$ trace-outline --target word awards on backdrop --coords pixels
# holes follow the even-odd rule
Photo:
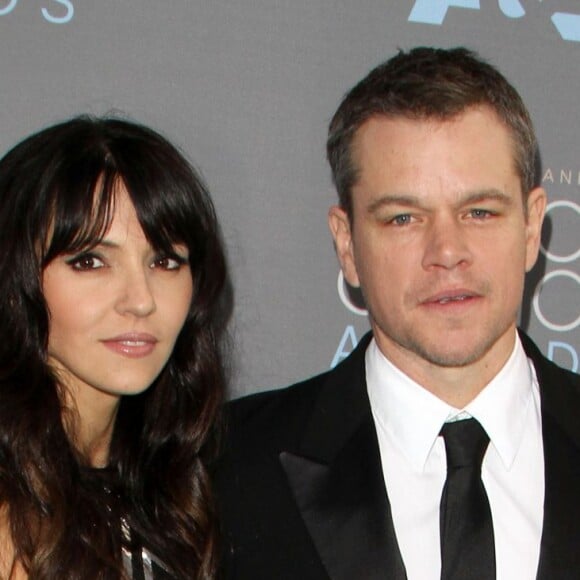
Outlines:
[[[44,4],[41,8],[42,15],[46,21],[55,24],[64,24],[70,22],[74,15],[74,6],[70,0],[45,0]],[[0,17],[5,16],[15,11],[20,0],[9,0],[6,4],[0,0]]]
[[[580,309],[578,305],[578,298],[580,294],[580,275],[571,265],[580,259],[580,246],[567,251],[548,250],[542,243],[540,249],[549,264],[555,265],[556,269],[547,272],[537,284],[533,294],[532,304],[535,316],[545,328],[554,333],[564,333],[573,331],[580,327]],[[551,319],[542,304],[541,295],[550,297],[552,301],[558,290],[553,291],[552,287],[561,283],[575,284],[574,289],[569,295],[572,299],[572,304],[567,304],[558,302],[559,312],[565,315],[564,319],[557,322]],[[575,372],[579,371],[579,356],[575,346],[561,340],[549,340],[547,356],[552,360],[558,355],[558,364],[564,364],[561,359],[566,359],[570,361],[569,368]],[[545,210],[547,218],[556,212],[572,212],[572,220],[575,216],[577,222],[580,217],[580,205],[574,201],[563,199],[550,202]],[[572,171],[560,170],[559,186],[563,184],[572,185]],[[544,174],[543,183],[547,187],[555,182],[554,170],[549,168]],[[572,226],[569,232],[578,231],[577,227]],[[580,186],[580,170],[577,175]]]
[[[436,25],[442,25],[450,8],[460,8],[476,10],[480,10],[480,0],[415,0],[414,4],[409,15],[408,20],[412,22]],[[580,13],[559,12],[555,10],[550,16],[551,22],[564,41],[580,42]],[[524,17],[526,12],[520,0],[497,0],[500,10],[506,17],[514,19]],[[544,0],[536,0],[541,3]]]

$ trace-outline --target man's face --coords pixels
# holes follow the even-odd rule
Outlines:
[[[465,113],[446,121],[378,117],[368,120],[356,133],[353,144],[353,157],[360,174],[352,192],[352,224],[342,209],[334,206],[329,212],[329,222],[345,277],[352,286],[360,286],[366,301],[375,338],[382,352],[401,369],[420,382],[435,368],[465,367],[476,364],[494,373],[503,365],[513,347],[516,318],[522,295],[524,274],[536,262],[546,194],[540,189],[533,190],[527,198],[527,218],[509,132],[489,108],[469,108]]]

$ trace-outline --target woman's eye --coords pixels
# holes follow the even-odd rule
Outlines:
[[[151,266],[155,268],[159,268],[165,270],[177,270],[183,265],[187,263],[186,259],[179,256],[161,256],[157,257]]]
[[[95,270],[104,267],[104,263],[102,259],[92,254],[84,254],[67,260],[67,264],[71,266],[73,270],[82,271]]]

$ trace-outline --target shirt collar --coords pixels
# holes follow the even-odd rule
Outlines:
[[[373,415],[380,429],[384,430],[407,458],[415,470],[422,471],[444,422],[463,412],[477,419],[490,437],[491,444],[495,447],[506,469],[512,465],[523,436],[526,416],[532,401],[532,386],[535,381],[533,366],[529,363],[517,334],[514,349],[504,367],[465,409],[456,409],[439,399],[399,370],[381,352],[373,338],[365,354],[367,387]]]
[[[519,337],[517,334],[514,349],[505,365],[493,379],[465,409],[469,414],[478,420],[488,434],[491,442],[496,449],[506,469],[510,469],[514,461],[524,435],[526,417],[532,405],[532,389],[537,387],[537,382],[533,365],[527,358]]]

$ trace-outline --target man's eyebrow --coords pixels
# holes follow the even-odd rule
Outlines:
[[[420,200],[417,196],[409,195],[395,195],[387,194],[379,197],[372,201],[367,207],[367,213],[373,213],[382,208],[395,205],[397,206],[418,207],[422,205]]]
[[[508,207],[514,203],[513,197],[498,189],[493,188],[483,190],[471,191],[459,196],[455,204],[458,207],[478,203],[493,201],[498,202]],[[403,194],[387,194],[379,197],[372,201],[367,207],[367,212],[371,214],[384,207],[395,206],[414,208],[426,207],[424,203],[418,196]]]
[[[466,205],[483,202],[492,201],[496,201],[506,206],[513,205],[514,201],[513,197],[500,190],[493,188],[489,189],[478,191],[468,193],[465,197],[461,198],[458,202],[459,205]]]

